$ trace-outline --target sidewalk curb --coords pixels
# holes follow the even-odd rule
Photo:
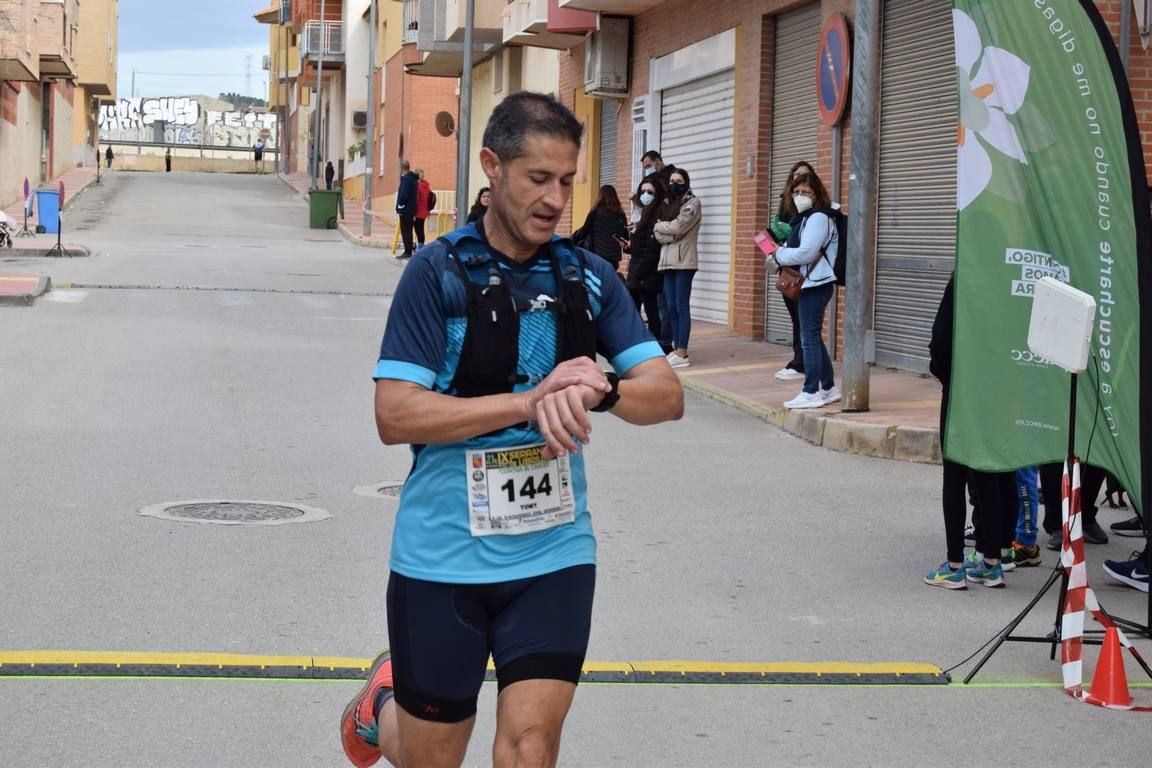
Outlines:
[[[55,242],[50,246],[39,248],[15,248],[10,251],[4,251],[4,255],[19,257],[48,257],[49,252],[55,247]],[[63,258],[76,257],[80,258],[91,257],[91,251],[88,247],[78,244],[70,244],[64,243],[63,247],[68,252],[68,256],[64,257],[52,257],[55,258]]]
[[[29,306],[33,305],[36,299],[45,293],[51,290],[52,285],[50,276],[40,276],[36,286],[30,291],[26,293],[14,295],[0,295],[0,305],[16,305]]]
[[[681,377],[681,382],[685,389],[738,409],[818,446],[840,452],[919,463],[941,464],[941,456],[937,429],[866,423],[812,410],[791,410],[778,406],[767,406],[688,377]]]

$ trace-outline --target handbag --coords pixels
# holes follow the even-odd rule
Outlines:
[[[776,283],[777,290],[785,297],[792,300],[799,300],[802,288],[805,278],[798,269],[787,266],[782,266],[779,270]]]

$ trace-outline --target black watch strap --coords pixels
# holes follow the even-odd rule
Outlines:
[[[618,393],[620,377],[614,372],[605,372],[605,375],[611,387],[610,391],[605,394],[600,403],[590,409],[593,412],[606,412],[612,409],[616,405],[620,398],[619,391]]]

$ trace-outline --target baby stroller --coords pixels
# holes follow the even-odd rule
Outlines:
[[[0,247],[13,248],[13,238],[10,226],[10,219],[0,210]]]

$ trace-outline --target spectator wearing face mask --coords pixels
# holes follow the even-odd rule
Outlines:
[[[673,368],[689,367],[688,345],[691,327],[690,302],[692,283],[698,268],[698,242],[702,213],[701,201],[691,192],[689,173],[681,167],[670,172],[669,194],[654,228],[655,237],[662,244],[659,266],[663,279],[662,290],[672,335],[672,350],[666,357]]]
[[[786,244],[773,254],[778,265],[796,267],[804,278],[798,308],[805,373],[802,391],[794,398],[783,404],[789,409],[818,408],[838,401],[842,398],[835,384],[831,359],[822,336],[825,313],[835,286],[834,266],[838,245],[837,230],[830,216],[830,198],[820,178],[814,173],[799,176],[792,183],[792,196],[788,202],[791,230]]]
[[[664,187],[659,180],[648,177],[640,183],[633,201],[640,209],[640,218],[629,242],[628,251],[630,255],[626,283],[638,310],[643,309],[647,325],[654,337],[659,337],[660,323],[658,299],[662,286],[662,279],[659,270],[661,245],[655,237],[654,230],[661,209],[666,199]]]
[[[655,150],[649,150],[642,156],[641,165],[645,178],[655,178],[661,182],[665,190],[668,190],[671,173],[676,170],[676,166],[664,162],[659,152]]]
[[[791,189],[793,181],[802,175],[815,173],[812,165],[806,161],[800,161],[792,166],[784,189],[781,194],[777,213],[774,215],[769,229],[774,239],[780,244],[786,243],[791,229],[789,222],[792,216],[787,204],[792,195]],[[804,379],[804,363],[800,335],[800,328],[797,301],[781,295],[789,315],[792,328],[792,357],[786,365],[773,375],[778,381]]]

